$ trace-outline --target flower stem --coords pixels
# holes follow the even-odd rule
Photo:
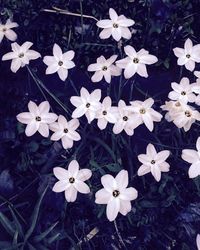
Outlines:
[[[34,81],[40,90],[40,86],[41,87],[55,100],[62,108],[68,115],[69,113],[69,112],[62,102],[54,95],[50,92],[44,84],[37,78],[36,77],[32,71],[29,67],[30,66],[26,66],[28,70],[28,71],[32,77]]]
[[[118,236],[120,244],[125,248],[123,249],[127,249],[125,244],[118,229],[117,225],[116,220],[114,220],[114,224],[116,232]]]

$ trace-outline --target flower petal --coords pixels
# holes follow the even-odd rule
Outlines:
[[[108,202],[106,210],[106,214],[109,221],[114,221],[116,218],[119,212],[120,208],[120,200],[118,199],[114,199],[116,198],[112,199],[112,200]]]
[[[76,200],[77,196],[77,192],[76,188],[72,185],[66,190],[65,191],[65,199],[69,202],[74,202]]]
[[[103,188],[96,192],[95,197],[95,203],[100,204],[108,204],[108,203],[112,197],[111,193],[107,191]]]

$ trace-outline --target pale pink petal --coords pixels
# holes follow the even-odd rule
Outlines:
[[[44,123],[40,123],[38,130],[38,131],[42,136],[47,137],[49,136],[49,129],[48,125]]]
[[[161,178],[161,171],[158,166],[154,165],[152,165],[151,168],[151,172],[157,182],[159,182]]]
[[[190,149],[184,149],[182,152],[182,156],[181,154],[182,159],[189,163],[193,163],[199,161],[200,159],[197,151]]]
[[[106,214],[109,221],[114,221],[116,218],[119,212],[120,208],[120,200],[115,198],[114,199],[108,202],[106,210]]]
[[[72,175],[70,176],[76,178],[77,175],[79,170],[79,165],[77,161],[75,160],[72,160],[69,164],[68,169],[69,175]]]
[[[148,156],[149,156],[153,159],[156,157],[157,153],[154,146],[150,143],[149,143],[146,150]]]
[[[10,40],[11,41],[15,41],[17,39],[17,35],[14,31],[10,29],[11,30],[7,30],[5,33],[6,38]]]
[[[100,190],[96,192],[95,197],[95,203],[100,204],[107,204],[110,200],[112,198],[112,194],[111,193],[107,191],[103,188],[103,189]]]
[[[120,200],[120,211],[119,211],[122,215],[126,216],[125,215],[131,211],[131,202],[127,200],[128,201],[124,200]]]
[[[67,180],[61,180],[57,182],[54,184],[52,191],[53,189],[53,191],[59,193],[57,192],[62,192],[68,189],[70,185],[69,181]]]
[[[105,28],[103,29],[107,28],[111,28],[112,26],[112,21],[109,19],[103,19],[105,20],[101,20],[96,23],[97,26],[101,28]]]
[[[68,70],[62,67],[60,67],[57,72],[59,76],[59,78],[63,81],[65,81],[67,78],[68,74]]]
[[[90,192],[90,189],[88,185],[82,181],[81,180],[77,180],[74,182],[74,186],[77,190],[77,191],[81,193],[86,194]]]
[[[92,174],[92,171],[89,169],[83,169],[79,170],[79,171],[76,178],[79,180],[84,181],[85,181],[91,178]]]
[[[117,188],[117,185],[115,180],[113,176],[108,174],[105,175],[101,177],[101,182],[103,186],[106,190],[106,191],[111,192],[116,188]]]
[[[28,124],[27,125],[25,130],[25,134],[28,136],[31,136],[36,133],[39,127],[39,124],[36,122],[34,121]]]
[[[125,170],[121,170],[117,175],[115,178],[115,179],[117,183],[117,186],[121,189],[119,190],[124,190],[128,185],[128,172]]]
[[[113,28],[112,31],[112,35],[115,40],[118,41],[121,39],[121,29],[117,28]]]
[[[112,34],[112,28],[105,28],[107,29],[103,29],[100,33],[99,36],[101,39],[105,39],[109,38]]]
[[[150,172],[151,172],[151,167],[149,166],[143,165],[142,164],[138,170],[137,174],[139,175],[137,176],[142,176]]]
[[[66,190],[65,191],[65,199],[69,202],[74,202],[76,200],[77,196],[77,192],[76,188],[72,185]]]
[[[130,200],[128,201],[135,200],[138,196],[138,192],[135,188],[131,187],[129,187],[122,191],[122,193],[120,193],[120,199],[125,200]]]
[[[118,17],[118,15],[114,9],[112,8],[110,8],[109,11],[109,15],[111,20],[113,21],[117,21]]]
[[[23,113],[18,114],[16,117],[18,121],[24,124],[29,124],[34,118],[34,117],[31,113],[27,112],[23,112]]]

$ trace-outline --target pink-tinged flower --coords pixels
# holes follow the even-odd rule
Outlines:
[[[130,39],[132,35],[128,27],[132,26],[135,22],[131,19],[126,18],[124,15],[122,15],[118,16],[118,15],[114,9],[110,8],[109,11],[109,13],[110,19],[105,19],[98,21],[96,25],[104,30],[99,34],[99,35],[101,39],[106,39],[110,37],[111,36],[115,39],[113,40],[119,41],[122,37],[126,39]]]
[[[127,79],[131,78],[131,77],[137,73],[138,74],[143,77],[147,78],[148,76],[146,65],[150,65],[156,63],[158,60],[156,56],[149,54],[149,52],[147,50],[143,49],[137,52],[135,50],[132,46],[128,45],[124,47],[124,50],[127,56],[126,58],[116,61],[116,65],[120,68],[125,69],[124,72],[124,77]]]
[[[73,111],[72,116],[72,118],[78,118],[83,116],[84,115],[85,115],[88,121],[88,123],[90,123],[95,119],[96,115],[96,113],[101,107],[100,98],[101,100],[101,90],[99,89],[94,90],[91,94],[88,92],[86,88],[82,87],[80,91],[80,97],[78,96],[72,96],[70,99],[71,103],[77,108]]]
[[[117,107],[116,112],[117,118],[116,116],[116,121],[113,127],[113,132],[114,134],[118,134],[122,132],[123,130],[130,136],[132,136],[134,133],[134,129],[139,125],[139,121],[135,120],[135,118],[132,112],[130,112],[128,107],[123,100],[120,100],[118,104],[118,109]]]
[[[75,54],[73,50],[70,50],[64,53],[62,51],[60,47],[56,44],[54,44],[53,49],[53,56],[45,56],[43,60],[44,63],[48,66],[46,70],[46,74],[52,74],[57,72],[61,80],[64,81],[67,79],[68,75],[68,70],[76,66],[72,60],[73,59]]]
[[[148,144],[147,148],[146,149],[146,154],[142,154],[138,155],[138,158],[139,160],[142,164],[138,170],[138,176],[141,176],[151,172],[157,182],[159,182],[161,178],[161,172],[168,172],[170,167],[170,166],[166,161],[170,154],[170,151],[166,150],[161,151],[157,153],[156,149],[155,148],[152,144]]]
[[[47,137],[49,136],[49,125],[57,120],[57,115],[49,112],[50,108],[49,102],[47,101],[42,102],[38,107],[35,102],[30,101],[28,104],[28,106],[29,112],[24,112],[17,115],[17,120],[22,123],[27,125],[25,130],[25,134],[28,136],[32,136],[34,134],[38,131],[42,136]]]
[[[91,170],[87,169],[83,169],[79,170],[79,165],[77,161],[76,160],[72,160],[69,165],[67,170],[63,168],[59,167],[55,167],[53,170],[54,174],[59,181],[55,183],[53,187],[53,191],[58,193],[61,192],[65,192],[65,199],[69,202],[73,202],[76,200],[77,196],[77,192],[81,193],[86,194],[90,192],[90,188],[89,187],[85,182],[87,180],[92,176],[92,174]]]
[[[111,99],[108,95],[107,97],[105,97],[101,104],[101,108],[97,111],[96,118],[97,119],[98,119],[97,125],[101,130],[105,129],[108,123],[115,123],[117,120],[116,107],[111,107],[112,103]]]
[[[182,159],[189,163],[191,163],[191,165],[188,172],[189,178],[195,178],[200,175],[200,137],[198,137],[196,144],[196,148],[197,150],[190,149],[186,149],[182,150]]]
[[[135,188],[131,187],[127,188],[128,184],[128,172],[125,170],[121,170],[117,175],[115,178],[111,175],[107,174],[101,177],[101,182],[104,188],[96,192],[95,197],[95,203],[100,204],[107,204],[106,213],[107,217],[109,221],[114,221],[119,213],[120,213],[125,216],[129,212],[131,211],[131,202],[129,201],[135,200],[138,196],[138,192]]]
[[[127,108],[132,112],[133,112],[134,120],[136,120],[139,127],[139,125],[144,123],[147,128],[151,131],[153,131],[154,127],[154,122],[160,122],[162,118],[162,116],[159,112],[155,111],[152,107],[154,103],[154,100],[151,98],[149,98],[143,102],[141,101],[135,100],[137,101],[131,101],[130,104],[132,105]]]
[[[65,117],[59,114],[58,121],[51,124],[50,126],[50,130],[51,130],[54,132],[52,136],[51,135],[51,140],[56,141],[57,141],[61,140],[63,148],[66,149],[72,148],[73,147],[73,143],[74,141],[78,141],[82,138],[80,136],[76,131],[76,130],[79,126],[79,120],[77,119],[73,119],[69,121],[67,121]]]
[[[170,83],[172,88],[174,90],[170,92],[168,96],[171,100],[175,100],[186,103],[189,102],[195,102],[196,98],[196,95],[193,93],[196,87],[196,83],[194,83],[190,84],[190,82],[188,78],[184,77],[185,78],[182,78],[179,84],[175,82]],[[199,86],[199,90],[200,92],[200,88]]]
[[[15,41],[17,39],[17,35],[12,29],[17,27],[19,26],[16,22],[12,22],[9,18],[4,25],[0,21],[0,44],[2,40],[3,40],[4,36],[9,40],[11,41]]]
[[[106,82],[109,83],[111,82],[111,77],[114,76],[119,76],[121,73],[121,69],[114,65],[114,63],[117,57],[117,55],[114,55],[107,59],[106,60],[104,56],[99,56],[101,57],[97,58],[97,63],[91,64],[88,67],[88,71],[95,71],[95,72],[91,79],[93,83],[94,82],[98,82],[105,78]]]
[[[40,57],[41,57],[40,53],[39,53],[34,50],[30,50],[29,48],[34,44],[30,42],[26,42],[21,45],[21,46],[15,42],[11,44],[12,52],[10,52],[6,54],[2,57],[2,61],[11,60],[12,60],[11,65],[11,71],[15,73],[19,70],[20,67],[25,67],[23,66],[28,65],[30,60],[34,60],[39,58]]]
[[[185,65],[186,69],[190,70],[188,71],[193,71],[195,68],[195,62],[199,63],[200,61],[200,44],[193,46],[193,44],[192,42],[189,38],[185,41],[184,48],[178,48],[178,47],[173,49],[175,56],[178,57],[177,64],[181,66],[184,65]]]

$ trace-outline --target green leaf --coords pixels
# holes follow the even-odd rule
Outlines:
[[[37,236],[35,236],[33,240],[36,242],[39,242],[43,240],[54,228],[58,223],[58,221],[56,222],[46,230],[44,232]]]
[[[47,190],[48,186],[47,186],[43,192],[36,205],[33,212],[32,217],[32,222],[30,227],[27,232],[25,236],[24,242],[26,242],[29,238],[33,232],[35,228],[37,221],[38,217],[41,204],[45,194]]]
[[[24,237],[24,235],[22,227],[13,210],[11,206],[9,204],[9,208],[13,218],[15,225],[17,231],[21,237]]]
[[[15,233],[15,229],[14,229],[13,225],[5,215],[1,212],[0,213],[0,222],[7,232],[13,237]]]

